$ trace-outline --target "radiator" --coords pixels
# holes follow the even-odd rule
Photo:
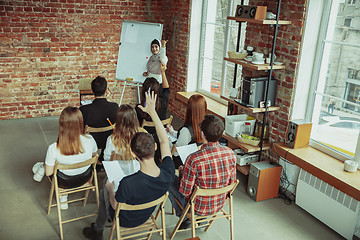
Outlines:
[[[309,173],[301,169],[299,174],[296,192],[296,204],[308,212],[338,233],[347,239],[352,239],[354,233],[357,217],[360,207],[359,201],[349,196]]]

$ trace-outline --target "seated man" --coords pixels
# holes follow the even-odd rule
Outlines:
[[[116,117],[116,113],[118,109],[118,104],[112,102],[108,102],[105,96],[105,93],[107,89],[107,82],[105,78],[98,76],[91,83],[91,87],[95,97],[94,101],[90,104],[81,106],[80,110],[83,116],[84,124],[95,128],[105,127],[109,126],[109,121],[108,123],[107,118],[112,122],[110,123],[115,123]],[[105,149],[106,141],[109,135],[111,135],[113,131],[111,130],[106,132],[92,133],[91,134],[95,140],[99,149],[103,149],[99,157],[99,161],[102,162],[103,158],[103,150]]]
[[[117,202],[121,202],[129,204],[141,204],[153,201],[164,195],[168,191],[175,176],[175,168],[171,157],[171,153],[167,136],[164,128],[155,110],[156,96],[153,91],[150,97],[149,93],[146,98],[146,107],[139,106],[141,109],[149,114],[155,124],[156,132],[159,138],[162,162],[158,167],[155,163],[154,156],[156,145],[154,140],[150,133],[139,132],[135,134],[131,141],[130,146],[134,156],[140,162],[140,171],[137,172],[122,179],[115,194],[114,192],[115,182],[110,183],[107,179],[104,189],[100,193],[100,203],[98,215],[95,223],[88,227],[83,229],[83,235],[88,239],[103,239],[103,230],[106,222],[109,218],[112,219]],[[135,227],[145,223],[155,209],[150,207],[149,209],[136,211],[120,211],[120,225],[123,227]]]
[[[175,200],[176,197],[184,208],[195,186],[206,189],[214,189],[224,187],[236,181],[236,156],[230,148],[221,145],[217,142],[221,137],[224,131],[224,124],[221,119],[213,115],[207,114],[205,117],[200,126],[203,143],[200,150],[189,155],[186,160],[184,166],[183,171],[180,170],[179,178],[175,178],[169,193],[169,198],[176,211],[176,215],[180,218],[182,211]],[[223,207],[226,194],[218,196],[202,197],[195,198],[195,214],[200,216],[212,214],[217,212]],[[190,224],[189,218],[181,224],[180,229],[188,228]]]

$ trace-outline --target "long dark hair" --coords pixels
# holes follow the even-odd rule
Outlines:
[[[155,78],[151,77],[150,78],[146,78],[146,79],[143,84],[142,87],[140,98],[140,102],[142,106],[144,106],[146,101],[146,94],[150,88],[150,93],[153,92],[157,95],[155,110],[156,108],[156,112],[158,112],[159,106],[159,99],[160,85],[158,81]],[[150,118],[150,116],[146,113],[142,112],[142,117],[145,119],[149,120]]]

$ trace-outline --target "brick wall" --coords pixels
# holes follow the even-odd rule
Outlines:
[[[114,101],[119,102],[121,86],[118,81],[114,81],[118,47],[123,19],[140,21],[159,22],[164,24],[163,38],[168,39],[167,54],[169,58],[167,74],[171,90],[169,110],[182,117],[184,116],[184,106],[175,100],[175,92],[185,90],[187,67],[190,15],[190,1],[170,0],[157,1],[101,0],[59,0],[37,1],[33,0],[13,1],[0,1],[1,32],[0,55],[0,119],[57,115],[66,105],[78,105],[78,79],[104,75],[109,81],[109,86],[113,94],[109,98]],[[273,73],[278,80],[277,103],[282,109],[270,114],[271,137],[273,141],[283,142],[288,121],[291,110],[297,71],[306,4],[306,0],[283,0],[281,7],[281,18],[292,21],[292,25],[279,27],[276,51],[277,60],[285,63],[286,70],[278,70]],[[268,50],[272,41],[273,28],[254,24],[248,24],[246,39],[246,45],[254,46],[256,50]],[[276,12],[276,1],[267,1],[251,0],[249,5],[267,5],[269,11]],[[136,100],[136,88],[126,92],[123,102],[134,104]]]
[[[276,60],[285,64],[285,70],[273,70],[273,76],[278,80],[277,91],[276,105],[280,106],[280,110],[269,113],[270,133],[271,142],[284,142],[286,130],[291,112],[298,65],[300,55],[300,51],[306,7],[306,0],[283,0],[281,4],[280,17],[283,20],[288,20],[292,21],[292,25],[283,25],[279,27],[275,50]],[[266,53],[271,51],[272,42],[272,38],[274,31],[274,27],[270,27],[265,25],[248,24],[247,29],[245,46],[250,45],[254,47],[256,51],[264,52]],[[276,13],[277,9],[277,1],[262,1],[252,0],[248,5],[268,6],[268,11]],[[263,115],[257,115],[257,119],[262,119]]]
[[[8,0],[0,2],[0,15],[1,19],[0,28],[0,119],[19,118],[58,115],[65,106],[70,105],[79,106],[78,80],[82,78],[94,78],[99,74],[108,79],[112,94],[108,98],[112,101],[118,102],[120,98],[121,82],[115,80],[116,64],[122,23],[123,19],[139,21],[160,22],[164,24],[164,38],[169,39],[168,47],[169,65],[168,74],[172,89],[184,89],[186,79],[178,73],[186,72],[186,57],[188,24],[187,17],[189,11],[189,1],[96,0]],[[130,103],[134,105],[136,101],[136,88],[128,88],[122,103]],[[176,17],[178,11],[186,17]]]

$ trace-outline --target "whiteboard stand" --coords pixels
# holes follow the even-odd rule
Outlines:
[[[142,85],[142,83],[138,82],[129,81],[125,80],[121,80],[117,79],[120,81],[123,81],[124,83],[123,89],[121,94],[120,103],[119,101],[119,106],[121,105],[122,101],[126,86],[136,86],[137,88],[138,101],[140,104],[140,85]]]

